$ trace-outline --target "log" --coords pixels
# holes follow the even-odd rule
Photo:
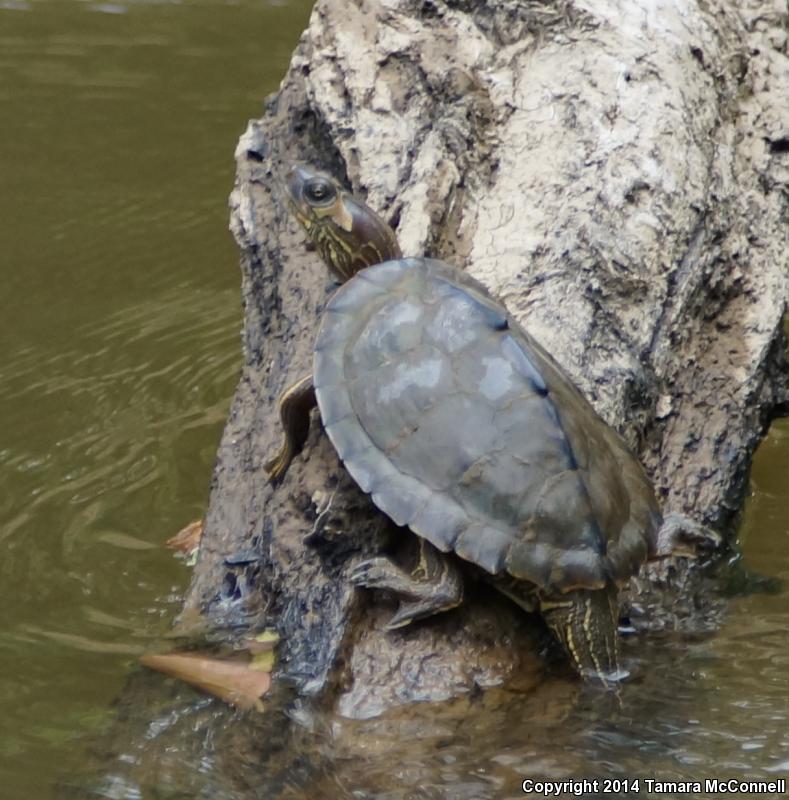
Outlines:
[[[395,226],[404,253],[442,258],[476,276],[562,364],[605,420],[620,430],[651,473],[664,511],[680,511],[722,529],[730,528],[744,497],[750,460],[771,416],[787,402],[782,321],[787,298],[789,119],[785,15],[780,2],[620,0],[479,0],[318,0],[278,93],[268,99],[263,119],[251,121],[236,150],[237,178],[231,198],[231,228],[241,250],[244,367],[218,453],[199,562],[186,600],[185,620],[198,615],[212,628],[238,630],[275,625],[281,637],[280,672],[303,693],[322,696],[348,716],[369,717],[399,702],[455,696],[508,680],[539,683],[541,636],[525,615],[472,580],[463,608],[392,634],[382,630],[392,603],[349,586],[347,572],[362,557],[386,547],[409,551],[413,537],[391,527],[346,474],[315,417],[308,443],[279,487],[269,485],[262,466],[280,444],[276,398],[285,387],[309,371],[315,327],[331,290],[326,270],[276,194],[276,175],[294,161],[308,162],[336,175]]]

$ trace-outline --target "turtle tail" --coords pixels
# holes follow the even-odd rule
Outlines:
[[[565,594],[541,599],[540,610],[547,624],[564,646],[574,665],[583,678],[600,680],[605,684],[617,683],[629,674],[620,668],[618,656],[617,628],[618,620],[617,588],[612,584],[602,589],[596,590],[576,590]]]

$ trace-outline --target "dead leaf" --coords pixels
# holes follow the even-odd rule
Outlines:
[[[171,653],[167,654],[146,654],[139,659],[143,665],[187,682],[228,703],[245,710],[250,709],[263,710],[263,705],[260,698],[267,693],[271,685],[271,674],[251,667],[247,662],[212,657],[189,653]]]
[[[179,531],[179,532],[165,542],[165,546],[182,554],[188,558],[194,554],[199,548],[203,532],[204,522],[201,518],[192,522]]]

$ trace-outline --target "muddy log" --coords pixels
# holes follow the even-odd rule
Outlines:
[[[262,466],[280,444],[276,398],[285,387],[309,371],[317,321],[332,289],[326,269],[276,195],[274,174],[293,161],[305,161],[335,174],[394,225],[404,254],[435,256],[467,270],[486,285],[566,369],[606,421],[622,431],[653,477],[664,511],[682,511],[723,530],[741,506],[751,457],[773,410],[786,401],[782,325],[787,293],[789,130],[786,37],[780,2],[597,0],[449,2],[445,0],[319,0],[278,93],[268,100],[263,118],[250,123],[237,148],[237,182],[231,198],[231,227],[241,249],[244,310],[244,368],[218,454],[201,554],[186,604],[217,628],[277,627],[282,637],[281,670],[303,693],[330,693],[343,713],[365,717],[404,700],[448,697],[507,680],[536,684],[542,672],[538,624],[469,576],[468,600],[460,609],[395,633],[382,630],[393,603],[350,586],[346,575],[362,556],[388,548],[408,559],[414,536],[394,530],[346,474],[315,416],[308,444],[279,486],[271,487]]]

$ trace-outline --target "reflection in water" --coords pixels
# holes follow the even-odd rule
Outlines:
[[[710,776],[767,779],[789,776],[789,515],[784,476],[789,472],[789,423],[777,422],[760,452],[741,537],[749,570],[785,581],[775,593],[734,592],[722,630],[711,635],[668,634],[626,640],[625,654],[637,677],[614,695],[590,691],[555,675],[531,695],[501,688],[448,704],[412,706],[366,722],[350,722],[310,708],[279,685],[265,715],[239,714],[170,680],[132,667],[134,655],[168,632],[189,575],[158,544],[203,511],[210,470],[240,361],[237,256],[226,232],[225,199],[232,181],[231,152],[247,117],[259,114],[261,94],[275,88],[310,7],[306,0],[278,5],[256,0],[155,1],[0,0],[0,109],[6,134],[0,152],[0,268],[2,272],[0,391],[0,784],[3,798],[44,798],[56,780],[58,797],[369,798],[516,798],[523,778],[648,777],[675,780]]]

